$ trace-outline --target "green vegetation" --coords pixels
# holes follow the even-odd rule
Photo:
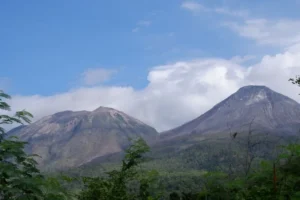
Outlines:
[[[297,85],[300,86],[300,76],[296,76],[295,78],[291,78],[289,81],[293,82],[292,83]]]
[[[78,197],[79,200],[104,200],[108,199],[117,200],[127,200],[138,199],[143,200],[158,199],[150,196],[151,187],[151,183],[155,180],[156,172],[154,171],[139,173],[136,168],[143,160],[143,154],[150,150],[144,140],[138,139],[127,149],[125,157],[122,162],[122,166],[120,170],[114,170],[107,173],[108,177],[105,178],[99,177],[94,178],[86,177],[83,178],[84,186]]]
[[[72,199],[71,195],[67,193],[61,185],[60,180],[49,177],[44,177],[37,168],[37,164],[33,157],[38,155],[28,155],[24,152],[25,142],[20,141],[14,137],[9,137],[5,135],[5,131],[3,127],[0,127],[0,199],[7,200],[13,199],[16,200],[26,199],[35,200],[43,199],[56,200]],[[16,123],[22,124],[25,123],[29,123],[32,115],[24,110],[16,113],[14,116],[4,115],[0,115],[0,122],[1,126]],[[8,99],[11,97],[0,90],[0,109],[4,111],[10,111],[10,106],[2,99]]]

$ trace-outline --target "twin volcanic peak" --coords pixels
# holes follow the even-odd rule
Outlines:
[[[282,133],[283,134],[292,134],[296,132],[300,129],[300,104],[295,101],[264,86],[246,86],[241,88],[235,93],[230,96],[199,117],[180,126],[171,130],[162,133],[161,139],[167,139],[190,134],[221,133],[229,133],[229,131],[243,131],[248,129],[250,124],[252,124],[252,128],[260,130]]]
[[[92,112],[84,111],[80,111],[76,112],[68,111],[61,112],[45,117],[38,121],[28,126],[22,126],[12,130],[8,134],[16,135],[21,139],[29,142],[27,149],[28,152],[37,154],[41,156],[38,160],[42,168],[54,169],[55,168],[64,168],[78,166],[94,159],[95,158],[122,151],[130,144],[128,138],[143,137],[149,144],[154,143],[158,135],[157,131],[153,128],[134,118],[112,108],[100,107]]]
[[[17,136],[24,140],[29,142],[27,149],[30,153],[34,153],[42,156],[38,160],[42,168],[54,169],[79,166],[99,157],[122,151],[129,145],[128,138],[141,137],[145,139],[149,144],[155,143],[159,135],[155,129],[136,119],[124,113],[111,108],[101,107],[91,112],[85,111],[74,112],[70,111],[60,112],[50,116],[45,117],[31,125],[18,127],[10,131],[9,133]],[[244,128],[248,128],[249,123],[253,121],[254,127],[263,130],[268,130],[280,132],[287,134],[293,133],[300,128],[300,104],[295,101],[264,86],[247,86],[241,88],[235,93],[216,105],[211,109],[197,118],[178,127],[160,134],[159,139],[166,140],[182,136],[188,136],[192,134],[223,133],[228,133],[229,127],[231,131],[238,131]]]

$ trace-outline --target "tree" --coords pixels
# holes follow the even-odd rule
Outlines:
[[[44,177],[37,168],[37,163],[34,159],[35,155],[29,155],[25,153],[24,148],[27,143],[19,140],[17,137],[8,137],[2,125],[17,123],[18,124],[30,123],[33,115],[24,110],[15,113],[15,115],[11,116],[4,114],[0,115],[0,200],[6,200],[15,199],[13,200],[30,199],[35,200],[42,199],[57,200],[70,199],[70,197],[56,180]],[[10,99],[11,97],[0,90],[0,111],[10,111],[10,106],[3,99]]]
[[[296,76],[295,78],[291,78],[288,80],[292,82],[292,83],[297,85],[300,86],[300,76]]]
[[[108,177],[98,177],[94,178],[88,177],[83,177],[84,187],[78,196],[79,200],[140,200],[150,200],[154,199],[150,194],[149,188],[153,180],[153,176],[157,176],[156,175],[155,171],[150,171],[150,177],[144,172],[141,176],[138,172],[137,167],[142,163],[144,159],[143,154],[149,151],[149,147],[143,139],[139,138],[140,139],[135,140],[131,146],[127,149],[125,157],[122,162],[121,170],[114,170],[107,173]],[[133,188],[130,188],[130,184],[133,184],[133,182],[138,182],[139,187],[137,191]]]
[[[172,200],[180,200],[180,195],[178,193],[174,192],[173,192],[169,195],[169,199]]]

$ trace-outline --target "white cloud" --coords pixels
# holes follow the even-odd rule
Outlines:
[[[208,9],[199,3],[192,1],[186,1],[182,3],[181,6],[181,7],[185,9],[193,12],[205,11]]]
[[[260,44],[271,45],[288,46],[296,44],[300,42],[300,20],[291,20],[287,19],[274,21],[276,20],[258,19],[249,19],[242,22],[228,22],[223,24],[228,27],[243,37],[255,40]]]
[[[85,85],[93,85],[101,83],[108,81],[111,77],[112,75],[116,73],[116,70],[113,70],[101,68],[89,68],[91,69],[87,69],[82,75],[82,78]]]
[[[244,56],[235,56],[230,59],[230,61],[235,62],[233,63],[241,64],[254,59],[257,58],[253,55],[248,55]]]
[[[228,60],[215,58],[190,60],[173,63],[155,67],[150,70],[148,76],[149,85],[141,90],[136,90],[131,87],[117,87],[101,86],[89,88],[85,87],[52,96],[14,96],[11,102],[13,109],[18,110],[25,108],[33,113],[37,119],[56,112],[66,110],[93,110],[100,106],[106,106],[115,108],[125,112],[153,126],[159,130],[165,130],[179,125],[200,115],[225,98],[243,86],[250,84],[259,84],[265,85],[300,102],[299,89],[287,80],[300,72],[300,51],[291,51],[287,50],[281,53],[274,55],[266,55],[258,62],[251,66],[245,66],[233,59]]]
[[[254,40],[259,44],[266,45],[270,45],[288,47],[300,43],[300,19],[288,19],[272,20],[261,18],[254,18],[249,16],[249,12],[246,10],[233,10],[228,8],[222,7],[212,8],[206,7],[196,2],[192,1],[186,1],[180,5],[183,8],[194,13],[199,13],[200,11],[204,11],[209,13],[213,13],[225,16],[234,17],[231,20],[223,23],[222,24],[238,34],[243,37]]]

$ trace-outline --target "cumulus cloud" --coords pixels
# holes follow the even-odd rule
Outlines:
[[[232,30],[237,33],[241,36],[247,38],[257,41],[257,43],[262,44],[270,45],[289,46],[294,45],[300,42],[300,20],[292,20],[288,19],[282,20],[278,20],[256,19],[248,19],[241,22],[227,22],[223,24],[228,27]]]
[[[85,85],[93,85],[105,82],[111,79],[112,75],[118,71],[114,70],[101,68],[89,68],[91,69],[87,69],[82,75],[82,79]]]
[[[59,111],[68,110],[93,110],[100,106],[108,106],[122,111],[145,122],[161,131],[176,127],[200,115],[205,112],[217,103],[236,91],[241,87],[246,85],[253,84],[265,85],[276,91],[293,98],[299,102],[300,98],[298,88],[288,82],[289,78],[300,72],[300,52],[294,48],[275,55],[267,55],[255,64],[250,66],[245,66],[240,62],[236,62],[235,59],[223,59],[213,58],[184,61],[153,67],[149,72],[148,77],[148,86],[141,90],[136,90],[131,87],[114,87],[104,86],[84,87],[63,93],[50,96],[14,96],[11,102],[13,110],[19,110],[25,108],[33,113],[36,120],[44,116],[52,114]]]

